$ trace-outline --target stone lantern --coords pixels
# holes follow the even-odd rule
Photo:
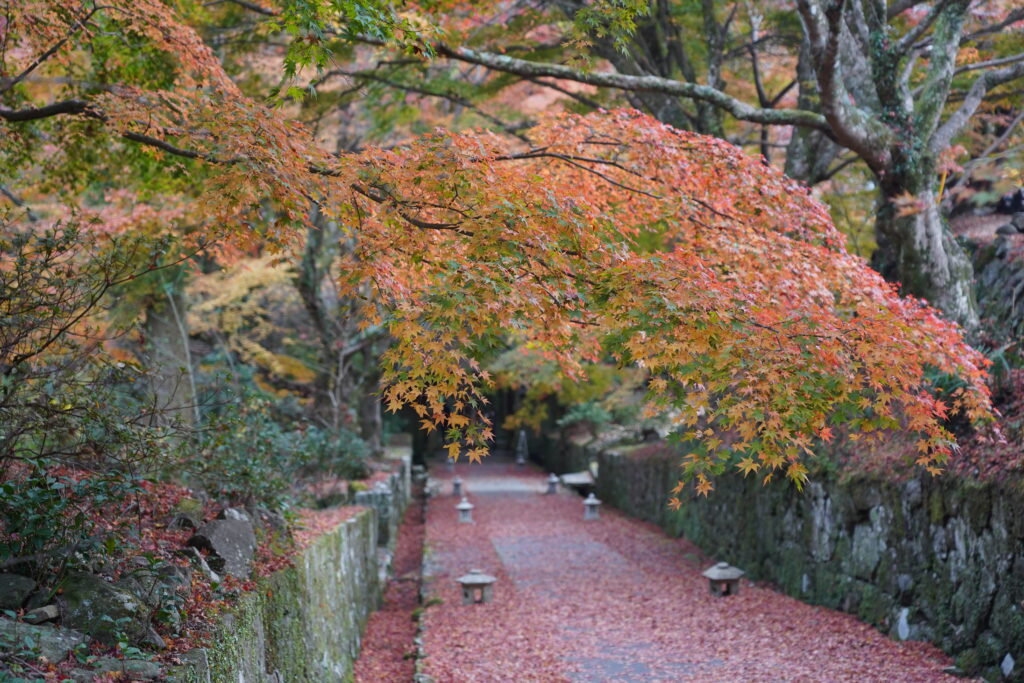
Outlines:
[[[459,523],[473,523],[472,514],[472,509],[475,507],[468,501],[466,497],[463,497],[460,503],[456,507],[459,513]]]
[[[462,481],[460,477],[456,477],[453,481],[453,495],[457,497],[462,496]]]
[[[469,573],[457,579],[462,589],[462,605],[489,603],[493,598],[493,585],[496,581],[495,577],[484,574],[480,569],[471,569]]]
[[[558,486],[559,480],[558,476],[551,472],[547,480],[547,489],[545,493],[549,495],[552,494],[556,494],[558,491]]]
[[[717,596],[736,595],[739,591],[739,579],[746,574],[744,571],[734,567],[725,562],[720,562],[703,572],[703,576],[709,580],[709,587],[712,594]]]
[[[595,497],[592,491],[583,502],[584,504],[584,521],[599,519],[599,506],[601,505],[601,501]]]
[[[515,451],[515,461],[517,466],[521,467],[525,466],[528,455],[527,436],[525,430],[520,429],[518,433]]]

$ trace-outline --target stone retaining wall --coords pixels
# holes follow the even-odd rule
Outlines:
[[[378,607],[382,596],[382,558],[389,558],[397,534],[392,531],[387,542],[381,545],[379,531],[386,518],[388,529],[400,519],[409,499],[410,458],[404,455],[373,504],[319,538],[295,559],[294,565],[259,581],[257,589],[244,593],[235,607],[221,618],[207,648],[194,649],[183,658],[189,662],[171,675],[172,680],[207,683],[232,682],[245,683],[351,681],[353,665],[360,649],[362,634],[370,613]]]
[[[538,457],[555,473],[581,470],[596,462],[598,471],[596,494],[602,500],[631,515],[658,524],[673,535],[685,535],[713,557],[743,568],[750,578],[776,583],[784,592],[809,602],[853,613],[897,638],[929,640],[955,656],[959,668],[970,674],[982,673],[989,680],[1024,680],[1024,493],[1020,485],[987,484],[927,474],[899,483],[867,478],[844,478],[822,475],[801,493],[782,481],[763,488],[754,478],[723,476],[710,497],[689,499],[678,513],[666,508],[668,493],[677,480],[679,457],[662,444],[598,446],[548,439]]]

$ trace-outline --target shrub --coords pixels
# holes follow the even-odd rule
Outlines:
[[[276,508],[284,505],[295,475],[304,464],[304,452],[297,447],[296,433],[286,431],[270,416],[268,400],[252,396],[247,396],[220,407],[217,412],[209,416],[196,441],[182,446],[187,451],[181,458],[184,468],[208,494],[225,499],[232,504],[252,505],[263,504]]]
[[[40,231],[20,231],[0,221],[0,333],[0,566],[43,575],[52,567],[66,567],[83,547],[110,539],[112,530],[106,527],[98,534],[99,520],[115,505],[137,490],[138,481],[164,453],[174,425],[154,426],[154,406],[136,391],[146,373],[140,368],[115,361],[102,349],[103,336],[113,331],[87,324],[110,288],[138,276],[140,260],[152,263],[152,252],[163,247],[142,237],[100,239],[71,224]]]

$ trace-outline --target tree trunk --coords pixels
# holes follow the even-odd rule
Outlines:
[[[295,280],[295,286],[312,321],[318,337],[318,362],[314,381],[313,414],[325,425],[335,428],[341,423],[337,398],[332,392],[335,376],[338,371],[337,345],[334,326],[330,318],[337,311],[329,311],[321,295],[323,280],[328,274],[329,264],[334,254],[325,243],[325,222],[320,221],[307,231],[306,245]]]
[[[785,171],[788,176],[813,186],[827,178],[830,166],[843,150],[821,131],[802,127],[794,127],[791,138],[786,150]],[[820,111],[820,101],[809,42],[806,38],[802,41],[797,65],[798,91],[798,107],[810,111]]]
[[[367,445],[372,457],[381,457],[383,453],[383,423],[379,390],[379,372],[376,364],[377,360],[375,354],[365,353],[363,358],[374,365],[363,377],[359,391],[357,411],[360,435]]]
[[[883,189],[876,215],[876,234],[878,245],[872,264],[887,280],[899,283],[901,293],[923,298],[968,330],[976,328],[979,321],[973,282],[973,267],[968,255],[950,232],[939,210],[935,188],[929,185],[921,189],[907,187],[899,183],[888,183]],[[911,194],[917,201],[914,213],[900,216],[899,207]]]
[[[188,332],[186,320],[187,301],[182,283],[170,281],[147,309],[144,330],[145,337],[144,352],[150,371],[150,388],[156,398],[158,412],[157,421],[162,424],[177,422],[187,425],[193,424],[197,410],[190,352],[188,346]]]

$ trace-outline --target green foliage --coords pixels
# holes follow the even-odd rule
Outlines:
[[[598,0],[582,7],[574,16],[574,28],[578,39],[583,39],[587,36],[593,36],[600,39],[609,39],[620,52],[627,53],[630,39],[636,31],[638,20],[647,16],[650,12],[650,4],[642,0]]]
[[[292,476],[303,463],[301,459],[302,453],[296,450],[294,434],[285,431],[270,415],[268,401],[255,397],[244,397],[221,407],[205,424],[196,443],[185,445],[184,467],[209,494],[225,498],[233,503],[252,504],[260,502],[276,506],[282,505],[292,482]]]
[[[52,553],[52,557],[31,561],[32,565],[46,567],[46,559],[57,561],[73,556],[73,551],[87,550],[99,544],[99,538],[93,536],[97,525],[95,517],[89,514],[90,510],[121,502],[140,489],[133,477],[128,473],[114,472],[108,475],[92,474],[78,479],[50,474],[40,462],[34,462],[32,474],[0,483],[0,518],[4,519],[0,532],[0,558],[34,558],[41,554]]]
[[[293,497],[296,483],[308,477],[327,476],[358,478],[367,476],[367,447],[359,436],[343,428],[335,432],[308,425],[303,429],[290,429],[274,416],[271,401],[251,392],[231,400],[209,415],[196,442],[184,444],[183,469],[207,492],[236,504],[260,504],[275,508],[285,508]]]
[[[0,269],[0,317],[4,322],[0,335],[0,560],[18,560],[41,576],[52,567],[66,568],[74,559],[74,551],[106,540],[97,531],[102,510],[110,510],[138,490],[139,478],[164,452],[175,425],[159,423],[152,403],[139,388],[147,375],[141,368],[111,359],[101,348],[101,331],[83,324],[85,317],[98,308],[109,287],[135,277],[137,257],[154,246],[143,237],[98,241],[73,223],[37,233],[20,232],[5,224],[0,235],[0,259],[10,267]]]
[[[390,43],[414,53],[431,53],[430,42],[426,40],[424,28],[398,15],[389,0],[284,0],[281,11],[269,21],[269,30],[285,34],[290,39],[283,63],[283,78],[273,95],[301,101],[308,95],[316,94],[313,84],[303,88],[293,83],[303,69],[312,68],[319,74],[334,60],[337,38],[347,42],[359,38]]]
[[[369,452],[366,444],[361,437],[349,430],[342,428],[333,433],[326,429],[309,426],[299,439],[298,444],[304,455],[305,469],[310,475],[325,476],[335,476],[340,478],[353,479],[365,478],[369,473],[366,462]]]
[[[594,437],[601,426],[611,422],[613,415],[595,400],[570,406],[563,416],[557,420],[556,424],[561,427],[566,427],[581,424],[586,427]]]
[[[609,422],[630,423],[638,418],[639,397],[642,393],[642,373],[635,369],[619,367],[611,362],[586,364],[583,378],[568,378],[563,375],[557,365],[521,348],[514,348],[496,358],[489,366],[499,386],[525,388],[525,395],[515,413],[508,418],[503,426],[510,429],[524,426],[539,429],[553,406],[558,417],[556,424],[562,427],[583,423],[592,433]]]
[[[139,660],[145,660],[150,658],[142,650],[133,644],[134,641],[127,633],[132,627],[134,619],[131,617],[122,617],[116,618],[105,614],[99,620],[109,624],[109,629],[112,634],[116,649],[121,654],[124,659]]]
[[[9,634],[5,632],[0,634],[0,661],[5,665],[4,669],[0,669],[0,683],[27,683],[41,680],[35,676],[38,670],[34,667],[27,666],[28,662],[36,660],[40,654],[40,649],[35,637],[29,632]],[[4,610],[3,615],[10,619],[14,619],[18,616],[14,611]],[[22,673],[32,677],[21,677]]]

